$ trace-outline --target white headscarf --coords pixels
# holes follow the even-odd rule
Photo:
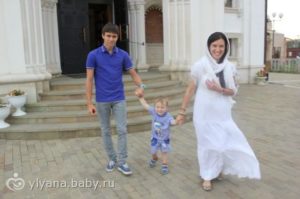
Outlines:
[[[199,73],[198,69],[199,70],[204,71],[200,73],[202,74],[204,79],[214,80],[215,81],[219,83],[219,78],[215,75],[223,70],[224,70],[224,77],[226,88],[229,88],[233,90],[235,95],[237,92],[237,87],[235,83],[234,77],[236,74],[236,70],[234,65],[228,61],[228,58],[230,50],[230,44],[228,39],[225,35],[226,39],[227,45],[227,51],[225,56],[222,62],[218,63],[212,56],[209,50],[209,46],[206,46],[206,55],[199,60],[191,69],[191,75],[195,78],[195,74]],[[199,80],[197,76],[197,74],[196,77]]]

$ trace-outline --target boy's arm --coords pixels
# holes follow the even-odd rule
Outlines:
[[[147,110],[149,110],[150,106],[149,105],[144,98],[139,98],[139,100],[143,107]]]

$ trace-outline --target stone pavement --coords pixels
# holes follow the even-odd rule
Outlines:
[[[289,86],[292,81],[287,81],[283,84],[277,84],[280,78],[271,74],[271,84],[263,86],[249,85],[241,85],[233,111],[234,119],[244,133],[257,156],[260,163],[262,176],[261,180],[238,179],[234,176],[225,176],[225,180],[214,183],[214,189],[210,192],[203,191],[200,187],[200,180],[198,176],[198,166],[196,154],[196,139],[192,123],[188,123],[184,125],[173,127],[172,138],[172,144],[173,150],[169,157],[170,167],[170,174],[163,176],[159,173],[159,166],[152,169],[148,168],[147,162],[150,157],[149,152],[149,132],[132,133],[128,135],[128,146],[129,156],[128,161],[134,173],[129,178],[116,171],[107,174],[104,169],[107,162],[106,156],[103,150],[102,137],[94,137],[57,140],[0,140],[0,198],[11,199],[22,199],[27,198],[48,199],[105,198],[109,199],[120,198],[198,198],[237,199],[242,198],[249,199],[256,198],[271,199],[275,198],[294,199],[299,198],[300,171],[300,86]],[[15,184],[15,192],[8,189],[5,184],[7,180]],[[22,180],[23,178],[25,186],[22,190]],[[99,183],[93,187],[92,183]],[[289,75],[287,80],[292,80]]]

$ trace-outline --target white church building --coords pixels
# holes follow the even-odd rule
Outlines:
[[[137,69],[144,72],[155,65],[160,70],[171,74],[173,78],[184,80],[192,64],[203,55],[207,38],[211,32],[222,31],[230,38],[231,47],[230,60],[237,65],[240,83],[252,83],[256,72],[264,66],[265,32],[265,15],[266,1],[260,0],[115,0],[0,0],[0,97],[15,89],[27,91],[29,104],[38,101],[38,94],[49,90],[49,79],[62,74],[76,74],[85,72],[85,61],[88,52],[101,44],[101,27],[109,21],[119,25],[120,35],[117,45],[129,52]]]

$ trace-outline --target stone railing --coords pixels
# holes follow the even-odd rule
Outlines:
[[[271,71],[274,72],[279,72],[296,73],[300,73],[300,59],[273,59],[272,62]]]

